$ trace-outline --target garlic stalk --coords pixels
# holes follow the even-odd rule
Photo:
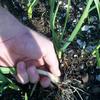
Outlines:
[[[56,76],[49,72],[39,69],[37,69],[37,72],[41,75],[48,76],[46,77],[50,78],[50,79],[53,83],[57,83],[61,80],[58,79],[60,78]]]

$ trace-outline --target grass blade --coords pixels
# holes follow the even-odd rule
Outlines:
[[[26,100],[28,100],[28,96],[26,92],[25,93],[25,97],[24,95],[25,99]]]
[[[98,0],[94,0],[94,2],[96,6],[98,14],[98,15],[100,21],[100,1]]]
[[[0,83],[8,83],[8,79],[0,72]]]
[[[38,0],[33,0],[29,1],[29,2],[27,6],[28,6],[28,18],[31,19],[32,19],[32,14],[34,6],[38,3]]]
[[[97,62],[97,66],[100,67],[100,58],[99,49],[96,49],[96,56]]]
[[[0,67],[0,72],[3,74],[11,74],[16,73],[15,68],[13,67]]]
[[[59,49],[60,45],[59,47],[60,44],[58,40],[57,35],[55,31],[55,21],[58,10],[59,6],[59,2],[56,7],[56,0],[50,0],[50,28],[52,32],[52,37],[55,48],[57,52],[59,51]],[[56,9],[55,10],[55,8],[56,8]],[[57,53],[57,54],[58,54],[58,53]]]
[[[92,53],[92,55],[96,57],[97,62],[97,66],[100,67],[100,51],[99,53],[100,48],[100,44],[99,44]]]

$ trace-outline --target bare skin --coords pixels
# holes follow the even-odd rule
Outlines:
[[[53,44],[50,40],[36,32],[29,28],[21,24],[16,18],[12,16],[9,12],[2,8],[0,8],[0,66],[4,66],[4,67],[8,66],[12,67],[16,67],[17,72],[16,77],[17,81],[23,84],[25,84],[29,82],[30,81],[31,83],[35,83],[39,81],[42,86],[44,87],[48,87],[50,84],[50,79],[46,77],[41,77],[37,72],[37,68],[50,71],[50,72],[56,76],[60,76],[60,71],[58,66],[59,66],[55,51],[53,45]]]

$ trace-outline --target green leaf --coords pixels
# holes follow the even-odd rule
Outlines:
[[[97,10],[99,18],[100,21],[100,1],[98,0],[94,0]]]
[[[96,49],[96,53],[97,65],[98,66],[100,67],[100,58],[99,53],[99,49]]]
[[[20,89],[20,87],[13,82],[9,84],[9,88],[11,88],[11,89],[19,91]]]
[[[8,84],[3,83],[1,84],[0,85],[0,93],[3,93],[4,90],[8,88]]]
[[[100,53],[99,52],[100,48],[100,44],[93,50],[92,54],[95,58],[96,57],[97,62],[97,66],[99,66],[100,68]]]
[[[28,100],[28,96],[26,92],[25,93],[25,97],[24,95],[25,99],[26,100]]]
[[[0,67],[0,72],[3,74],[9,74],[10,73],[11,74],[16,73],[15,68],[13,67]]]
[[[4,76],[0,71],[0,84],[3,83],[8,83],[9,82],[6,76],[5,78],[5,74]]]
[[[55,48],[58,53],[60,45],[59,41],[57,37],[57,33],[55,31],[55,22],[58,10],[59,6],[59,4],[58,2],[56,6],[56,0],[50,0],[50,28],[52,32],[52,37]]]
[[[96,56],[96,50],[100,49],[100,42],[93,51],[92,54],[94,56]]]

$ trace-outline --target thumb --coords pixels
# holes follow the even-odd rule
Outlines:
[[[50,71],[51,71],[51,73],[57,76],[60,76],[61,74],[59,67],[59,64],[57,59],[56,54],[53,48],[52,48],[49,53],[45,56],[44,55],[44,60],[48,66]]]

